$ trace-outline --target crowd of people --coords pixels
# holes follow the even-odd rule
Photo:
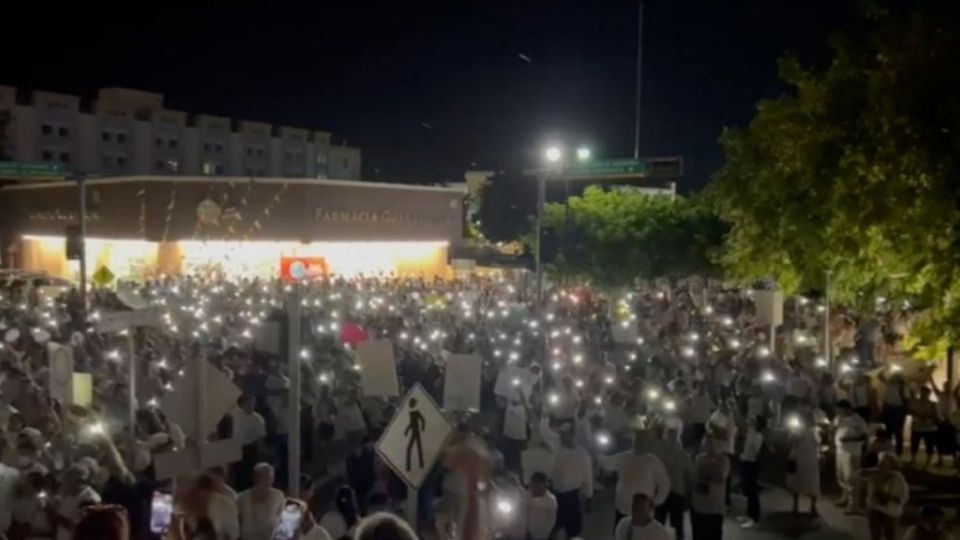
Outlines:
[[[28,287],[0,292],[0,533],[11,539],[112,538],[107,531],[127,530],[130,538],[207,538],[252,540],[282,538],[287,510],[300,517],[289,534],[305,538],[578,538],[584,533],[584,515],[592,510],[594,493],[612,484],[615,511],[608,533],[616,539],[721,538],[725,518],[737,517],[747,529],[762,524],[761,483],[783,481],[794,498],[793,511],[817,514],[823,466],[832,459],[844,511],[867,514],[872,537],[895,539],[910,492],[900,468],[909,460],[917,467],[956,461],[959,389],[935,383],[930,370],[910,360],[903,346],[912,315],[910,307],[885,304],[870,314],[834,308],[829,322],[820,303],[799,296],[785,303],[783,323],[772,332],[751,291],[700,280],[644,283],[628,290],[603,291],[586,287],[553,287],[539,300],[511,280],[432,281],[383,277],[319,280],[293,285],[271,280],[192,277],[159,279],[91,291],[86,306],[76,289],[55,298]],[[406,389],[419,384],[443,405],[446,353],[471,354],[482,364],[481,401],[473,411],[446,411],[456,431],[419,491],[410,490],[374,449]],[[186,433],[160,404],[200,360],[224,374],[242,393],[235,409],[199,438]],[[391,340],[401,392],[393,398],[365,394],[355,345],[370,338]],[[242,446],[240,461],[178,473],[171,479],[157,472],[158,455],[229,439]],[[289,301],[300,302],[304,332],[298,348],[302,364],[301,403],[290,403],[288,363],[276,331]],[[51,395],[53,344],[72,350],[74,371],[94,375],[90,401],[64,402]],[[163,324],[103,333],[97,321],[130,306],[160,308]],[[298,486],[287,485],[290,409],[299,410],[303,475]],[[940,509],[924,508],[909,538],[948,538]],[[409,496],[419,500],[414,532],[399,516]],[[731,493],[746,497],[745,515],[732,516]],[[167,495],[171,504],[166,522],[161,506]],[[825,324],[830,326],[829,350],[824,346]],[[129,370],[136,370],[136,388],[130,388]]]

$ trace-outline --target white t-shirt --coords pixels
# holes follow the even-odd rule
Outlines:
[[[614,534],[614,540],[670,540],[674,538],[673,533],[656,520],[651,517],[650,521],[645,525],[641,526],[636,526],[632,524],[632,518],[629,516],[620,520],[616,527]]]
[[[240,540],[265,540],[270,539],[284,504],[285,497],[282,491],[271,488],[268,496],[265,500],[254,501],[252,489],[242,492],[238,495],[237,503],[240,519]]]
[[[740,458],[741,461],[755,462],[763,446],[763,436],[760,432],[750,429],[747,433],[744,439],[744,443]]]
[[[525,406],[522,402],[512,400],[507,403],[505,408],[503,434],[506,438],[517,441],[523,441],[527,439],[527,414]]]
[[[12,506],[14,498],[14,488],[19,479],[20,473],[18,469],[0,463],[0,531],[8,531],[12,518]]]
[[[731,455],[734,453],[737,428],[735,423],[731,414],[726,414],[718,409],[710,417],[708,423],[716,428],[723,429],[726,435],[724,452]]]
[[[857,414],[850,414],[839,418],[838,417],[835,434],[835,443],[837,448],[851,455],[860,455],[862,451],[862,445],[866,439],[848,442],[842,442],[843,439],[852,437],[865,438],[867,431],[867,426],[862,417]]]
[[[557,502],[555,496],[548,491],[542,497],[536,497],[528,494],[526,501],[526,511],[527,533],[532,540],[544,540],[548,538],[553,529],[556,522],[557,512]]]
[[[233,431],[233,438],[238,441],[244,446],[257,442],[266,436],[266,429],[265,422],[262,416],[255,412],[248,414],[242,410],[236,410],[232,413]]]

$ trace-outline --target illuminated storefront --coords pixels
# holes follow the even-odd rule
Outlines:
[[[120,278],[215,271],[238,276],[277,276],[283,259],[320,261],[323,272],[344,276],[388,274],[446,278],[452,274],[448,263],[450,248],[460,242],[462,234],[461,190],[446,188],[329,180],[250,179],[130,177],[87,181],[87,270],[91,275],[103,266]],[[0,219],[5,267],[42,271],[75,280],[80,262],[66,259],[65,229],[78,223],[79,190],[75,184],[57,183],[8,186],[0,189]]]

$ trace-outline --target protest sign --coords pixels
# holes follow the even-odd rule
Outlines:
[[[376,396],[391,397],[399,395],[399,389],[392,340],[373,340],[359,343],[357,347],[358,361],[360,365],[360,373],[363,396]]]
[[[446,361],[443,406],[448,411],[477,411],[480,407],[480,396],[483,361],[481,357],[474,355],[457,354],[444,351],[444,356]]]

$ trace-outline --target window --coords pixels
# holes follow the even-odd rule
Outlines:
[[[51,135],[53,132],[53,128],[51,125],[44,123],[41,127],[41,133],[44,135]]]
[[[127,158],[124,156],[118,156],[117,159],[117,165],[122,167],[127,165]]]
[[[116,141],[119,143],[126,143],[126,134],[124,133],[117,133],[116,136]]]
[[[220,143],[215,143],[214,146],[215,151],[218,152],[218,153],[223,151],[223,145]]]
[[[60,152],[59,154],[59,158],[60,162],[64,163],[68,163],[70,160],[70,154],[67,152]]]
[[[52,152],[48,150],[43,150],[42,153],[42,160],[46,162],[53,161],[53,152]]]
[[[172,138],[168,140],[168,148],[172,149],[176,149],[178,147],[178,143],[177,139]]]
[[[68,137],[69,135],[69,129],[65,127],[60,127],[58,130],[58,135],[61,137]]]
[[[110,155],[103,155],[101,158],[101,162],[103,167],[108,168],[112,166],[113,165],[113,161]]]
[[[155,140],[155,146],[158,148],[163,148],[164,146],[164,139],[161,137],[156,137]]]
[[[216,165],[215,168],[215,174],[220,175],[224,174],[225,169],[223,165]]]
[[[214,164],[210,162],[205,162],[202,167],[202,173],[205,175],[211,175],[215,174],[215,164]]]
[[[167,167],[169,171],[170,172],[176,174],[179,170],[179,164],[177,160],[168,160],[167,163]]]
[[[161,160],[159,160],[155,162],[155,169],[159,171],[165,171],[166,169],[166,162]]]

